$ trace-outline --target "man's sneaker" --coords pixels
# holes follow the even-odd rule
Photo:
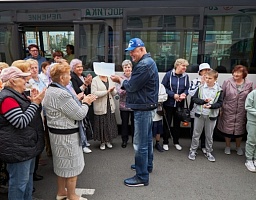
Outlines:
[[[230,147],[225,147],[224,153],[228,155],[232,154],[231,153]]]
[[[196,152],[192,151],[190,151],[188,157],[190,160],[195,160],[196,158]]]
[[[247,160],[245,163],[245,165],[250,172],[256,172],[256,169],[253,161],[251,160]]]
[[[205,154],[207,153],[206,148],[201,148],[201,149],[204,155]]]
[[[166,152],[167,150],[168,152],[169,148],[168,144],[163,144],[163,148]]]
[[[111,149],[113,147],[111,143],[110,142],[106,142],[106,146]]]
[[[210,162],[215,162],[215,160],[214,156],[210,153],[206,153],[205,155]]]
[[[158,141],[155,145],[155,147],[159,152],[163,152],[164,150],[160,144],[159,143]]]
[[[105,143],[101,143],[100,148],[101,150],[105,150]]]
[[[182,147],[178,144],[174,144],[175,148],[180,151],[182,150]]]
[[[133,187],[147,186],[149,184],[147,180],[147,182],[141,180],[136,176],[129,178],[124,180],[124,183],[126,186]]]
[[[236,149],[237,153],[237,155],[242,156],[244,153],[241,147],[237,147]]]
[[[90,153],[93,152],[89,149],[91,148],[85,147],[83,149],[84,154],[85,153]]]

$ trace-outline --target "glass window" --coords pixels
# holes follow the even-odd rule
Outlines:
[[[250,33],[248,30],[251,30],[251,25],[252,21],[250,16],[234,16],[232,22],[233,39],[246,38],[248,38]]]

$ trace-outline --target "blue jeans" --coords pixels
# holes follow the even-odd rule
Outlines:
[[[149,174],[148,169],[152,169],[153,167],[153,150],[152,133],[152,129],[153,119],[155,112],[153,111],[134,111],[134,136],[133,145],[135,152],[135,157],[136,175],[138,178],[144,182],[148,182],[149,180]]]
[[[7,170],[9,174],[9,185],[8,196],[8,200],[32,200],[33,182],[33,175],[35,164],[35,158],[29,160],[17,163],[12,163],[7,164]]]

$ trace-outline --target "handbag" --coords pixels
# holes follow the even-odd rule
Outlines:
[[[190,110],[188,106],[187,97],[185,100],[186,107],[180,107],[178,106],[176,111],[177,117],[178,117],[180,121],[185,122],[189,122],[191,121],[190,114]]]

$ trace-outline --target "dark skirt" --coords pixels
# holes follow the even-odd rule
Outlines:
[[[94,124],[93,129],[94,127],[93,134],[94,140],[101,141],[101,143],[106,142],[112,142],[113,138],[116,138],[118,134],[117,124],[116,122],[115,113],[111,113],[111,110],[110,105],[108,100],[108,102],[107,113],[103,115],[94,115]]]

